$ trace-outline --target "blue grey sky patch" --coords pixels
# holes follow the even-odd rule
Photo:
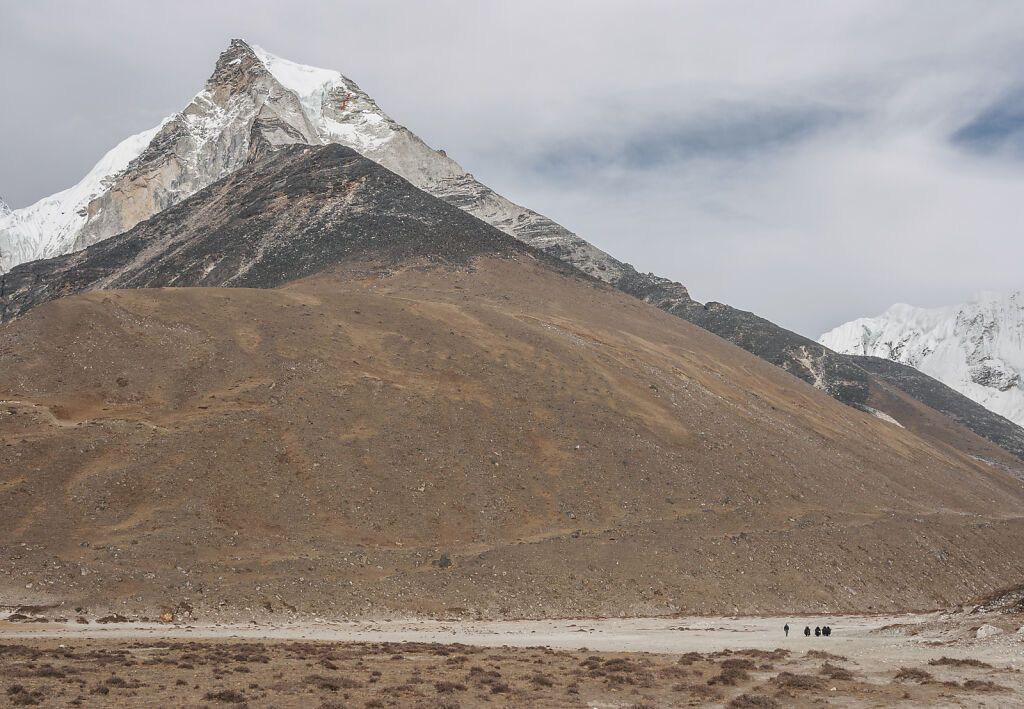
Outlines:
[[[641,170],[696,160],[731,162],[757,159],[760,154],[786,149],[810,139],[823,131],[836,128],[848,117],[843,111],[827,108],[786,108],[751,106],[727,106],[697,118],[663,117],[638,130],[619,135],[580,136],[572,141],[560,141],[541,150],[533,162],[533,169],[551,178],[576,179],[582,174],[611,167]]]
[[[987,154],[1000,154],[1017,158],[1024,158],[1024,86],[1018,86],[988,107],[967,124],[953,134],[952,139],[955,143],[968,149]]]

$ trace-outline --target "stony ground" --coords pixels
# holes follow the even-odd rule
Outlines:
[[[902,612],[938,608],[1020,581],[1024,546],[1024,484],[958,449],[929,444],[898,426],[855,411],[740,349],[621,293],[568,279],[530,261],[480,258],[471,268],[411,267],[382,276],[367,264],[269,290],[180,288],[95,292],[46,303],[0,330],[0,605],[54,606],[49,618],[159,617],[204,624],[242,619],[268,623],[293,613],[335,618],[428,616],[467,619],[735,614]]]

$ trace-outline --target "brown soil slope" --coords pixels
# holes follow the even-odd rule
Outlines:
[[[567,278],[522,253],[514,258],[479,258],[471,267],[409,266],[384,275],[354,265],[272,290],[201,288],[92,292],[47,303],[0,329],[0,594],[9,604],[63,604],[57,614],[92,613],[225,615],[279,613],[288,609],[332,615],[419,613],[543,616],[734,612],[866,611],[935,607],[1017,582],[1024,564],[1024,486],[1004,472],[848,407],[729,343],[605,286]]]

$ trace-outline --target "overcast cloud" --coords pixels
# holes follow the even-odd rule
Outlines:
[[[232,37],[242,37],[290,60],[337,69],[360,84],[384,110],[502,194],[549,216],[622,260],[685,283],[696,299],[725,301],[813,337],[853,317],[876,314],[895,301],[931,306],[963,301],[976,291],[1024,289],[1024,7],[1018,2],[592,2],[72,2],[0,0],[0,60],[4,69],[4,110],[0,112],[0,194],[15,208],[76,183],[108,148],[187,105]]]

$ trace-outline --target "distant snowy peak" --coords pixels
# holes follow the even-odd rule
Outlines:
[[[928,309],[898,303],[876,318],[861,318],[847,323],[821,336],[818,342],[838,352],[879,357],[910,365],[950,386],[963,394],[1024,427],[1024,291],[1003,294],[986,292],[961,305]]]
[[[353,149],[409,180],[412,184],[523,241],[552,254],[605,281],[639,290],[658,288],[685,294],[685,288],[651,276],[643,276],[549,219],[508,200],[481,184],[442,151],[435,151],[408,130],[388,117],[356,83],[335,71],[298,64],[236,39],[220,56],[209,80],[186,108],[162,121],[158,127],[127,139],[106,155],[78,185],[27,207],[0,215],[0,274],[21,262],[59,255],[81,249],[128,229],[283,145],[339,143]]]

